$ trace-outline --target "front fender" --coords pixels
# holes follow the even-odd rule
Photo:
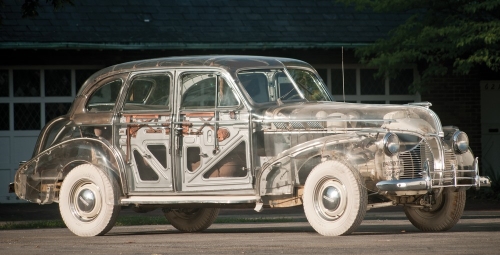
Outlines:
[[[123,175],[124,164],[121,155],[113,150],[107,141],[94,138],[74,138],[76,139],[67,140],[51,147],[40,153],[20,167],[16,172],[14,182],[16,195],[22,199],[41,204],[47,204],[59,200],[56,196],[60,183],[69,171],[79,165],[84,164],[91,164],[95,165],[111,178],[116,178],[120,184],[127,179]],[[117,204],[119,201],[106,201],[110,204]]]
[[[260,196],[273,195],[292,195],[294,187],[298,187],[303,186],[310,172],[315,166],[323,161],[330,159],[341,159],[348,162],[353,165],[358,165],[370,161],[375,155],[377,149],[375,143],[375,138],[367,134],[350,133],[348,134],[340,134],[323,137],[306,142],[285,150],[269,160],[262,166],[262,170],[257,178],[258,191]]]

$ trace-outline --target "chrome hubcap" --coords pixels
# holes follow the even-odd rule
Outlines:
[[[328,221],[333,221],[341,217],[344,213],[346,209],[347,205],[347,193],[345,188],[341,181],[335,178],[329,177],[325,177],[317,183],[314,193],[314,204],[315,210],[319,216]]]
[[[341,199],[339,191],[335,187],[331,186],[324,188],[322,199],[322,202],[324,206],[327,210],[334,210],[338,208],[341,202]]]
[[[81,190],[78,196],[78,198],[77,205],[79,210],[85,212],[90,212],[95,206],[95,197],[94,193],[91,190],[87,189],[83,189],[85,190]]]
[[[72,190],[72,194],[70,197],[70,208],[73,215],[79,220],[84,222],[88,222],[93,220],[99,215],[102,205],[102,199],[99,187],[92,182],[82,180],[74,185]]]

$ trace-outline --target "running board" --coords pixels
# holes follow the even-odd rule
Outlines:
[[[257,201],[256,196],[131,196],[121,200],[121,205],[138,204],[241,204],[256,203]]]

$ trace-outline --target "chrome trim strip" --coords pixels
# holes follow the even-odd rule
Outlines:
[[[205,124],[212,124],[210,123],[222,124],[231,125],[229,124],[237,125],[235,124],[244,125],[248,125],[248,121],[227,121],[229,120],[217,121],[213,120],[209,121],[193,121],[189,120],[191,121],[178,122],[178,121],[172,123],[175,124],[184,124],[188,123]],[[144,124],[146,123],[138,122],[136,123],[139,124]],[[136,124],[135,122],[134,124]]]
[[[388,123],[396,121],[397,120],[391,119],[348,119],[328,118],[324,118],[318,119],[320,118],[316,119],[271,119],[253,120],[253,122],[262,123],[271,123],[276,122],[280,123],[295,122],[319,122],[323,121],[336,122],[388,122]]]
[[[227,204],[256,203],[258,198],[254,195],[250,196],[131,196],[127,198],[121,200],[121,205],[138,204],[206,204]]]

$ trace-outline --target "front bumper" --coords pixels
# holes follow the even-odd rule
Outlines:
[[[377,188],[381,191],[406,191],[429,190],[434,188],[451,187],[474,187],[478,189],[481,187],[491,187],[491,181],[489,177],[485,176],[479,176],[478,159],[475,157],[474,164],[474,169],[468,170],[458,170],[454,165],[451,170],[440,171],[441,176],[445,176],[444,173],[449,174],[450,178],[432,179],[431,177],[437,174],[429,172],[429,167],[424,166],[422,173],[421,172],[422,178],[393,180],[381,181],[376,184]],[[468,174],[470,176],[464,176]]]

